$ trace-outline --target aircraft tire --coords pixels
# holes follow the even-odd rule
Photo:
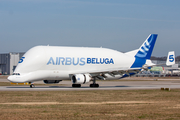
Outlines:
[[[94,85],[97,87],[99,87],[99,84]]]
[[[31,83],[30,88],[34,88],[35,86],[36,85],[32,84]]]

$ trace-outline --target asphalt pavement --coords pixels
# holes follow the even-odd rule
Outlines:
[[[150,79],[144,78],[139,79],[141,80],[132,79],[128,79],[113,81],[97,81],[100,87],[98,88],[91,88],[89,87],[90,83],[81,85],[81,88],[73,88],[71,87],[72,85],[71,81],[63,81],[58,84],[54,85],[53,86],[48,84],[43,85],[39,85],[44,83],[42,81],[33,83],[35,84],[35,88],[30,88],[29,85],[23,85],[5,86],[0,86],[0,91],[58,91],[65,90],[69,91],[80,90],[129,90],[148,89],[158,89],[165,88],[176,89],[180,88],[180,79],[156,79],[152,78]],[[8,82],[8,80],[1,77],[0,82]]]

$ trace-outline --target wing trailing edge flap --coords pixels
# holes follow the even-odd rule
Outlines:
[[[112,77],[115,77],[116,75],[120,75],[121,77],[126,74],[126,75],[130,76],[130,73],[135,73],[136,74],[140,71],[142,70],[140,69],[132,69],[128,70],[122,70],[112,71],[100,72],[96,72],[88,73],[94,78],[96,78],[102,80],[106,80],[107,76],[108,75]]]

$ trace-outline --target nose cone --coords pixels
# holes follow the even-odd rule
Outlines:
[[[14,78],[12,75],[7,78],[10,82],[13,82],[13,78]]]
[[[17,83],[22,83],[26,82],[27,79],[22,76],[18,75],[11,75],[7,78],[10,82]]]

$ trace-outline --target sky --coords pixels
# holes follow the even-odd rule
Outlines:
[[[38,45],[63,46],[93,47],[100,47],[114,49],[123,52],[127,52],[139,48],[141,45],[150,34],[158,34],[158,36],[154,50],[152,55],[158,57],[167,56],[168,51],[175,51],[176,56],[180,55],[180,41],[179,37],[180,31],[180,0],[0,0],[0,53],[19,52],[25,52],[31,48]]]

